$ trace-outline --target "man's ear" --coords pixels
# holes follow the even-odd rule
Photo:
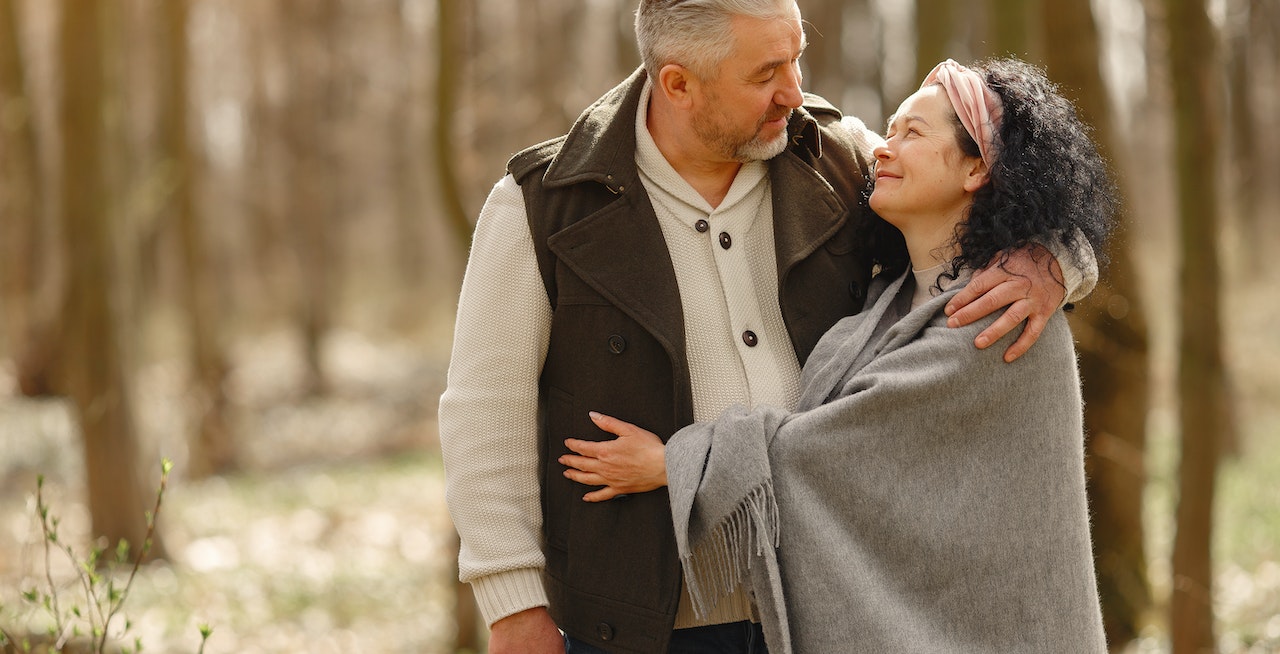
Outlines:
[[[982,158],[978,157],[973,159],[974,162],[971,166],[966,176],[964,183],[964,190],[970,193],[973,193],[980,189],[988,183],[989,179],[989,170],[985,162]]]
[[[698,79],[686,68],[678,64],[667,64],[661,68],[655,81],[655,86],[668,102],[678,108],[687,109],[691,108],[693,101],[693,96],[699,84]]]

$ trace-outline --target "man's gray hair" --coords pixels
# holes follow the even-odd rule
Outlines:
[[[736,16],[770,19],[788,15],[796,0],[641,0],[636,16],[635,27],[637,40],[643,64],[650,77],[654,80],[663,66],[672,63],[681,64],[703,79],[714,77],[719,66],[731,53],[734,44],[731,21]]]

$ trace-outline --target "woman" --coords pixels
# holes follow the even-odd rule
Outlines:
[[[771,407],[731,408],[714,422],[694,424],[674,435],[665,448],[665,471],[687,583],[696,603],[704,608],[741,582],[755,594],[771,651],[1105,652],[1091,555],[1083,470],[1081,399],[1071,336],[1064,316],[1053,317],[1035,349],[1011,365],[1000,360],[1000,347],[976,350],[971,343],[984,324],[948,329],[944,306],[974,271],[998,255],[1032,243],[1060,242],[1065,252],[1077,252],[1075,240],[1084,237],[1099,253],[1114,204],[1104,164],[1070,105],[1036,69],[1015,60],[995,60],[972,71],[949,60],[939,65],[890,120],[885,144],[876,149],[876,183],[868,202],[905,240],[910,261],[884,261],[869,308],[833,326],[803,367],[803,395],[795,412]],[[597,425],[624,438],[646,439],[651,457],[634,457],[635,478],[661,478],[661,444],[654,435],[610,417],[593,415]],[[635,480],[602,477],[581,457],[567,456],[567,476],[583,483],[632,490]],[[612,445],[569,440],[570,449],[604,459]]]

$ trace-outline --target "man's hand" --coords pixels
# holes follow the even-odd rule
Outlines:
[[[564,637],[553,622],[546,607],[535,607],[497,620],[490,628],[489,646],[488,650],[489,654],[565,654],[565,644]]]
[[[1049,319],[1062,303],[1066,290],[1062,283],[1062,272],[1055,258],[1042,246],[1033,244],[1014,252],[1003,266],[991,264],[975,274],[965,287],[948,304],[945,310],[950,328],[964,326],[1007,306],[1003,315],[975,338],[975,346],[983,350],[1026,320],[1027,324],[1020,336],[1005,352],[1004,361],[1012,362],[1027,351],[1038,340]]]
[[[568,468],[564,473],[567,478],[586,485],[605,487],[586,494],[583,499],[589,502],[605,501],[621,495],[650,491],[666,485],[665,444],[653,433],[621,420],[593,412],[591,417],[595,424],[604,431],[617,435],[617,439],[602,442],[568,439],[564,442],[570,450],[578,454],[563,455],[557,460]]]

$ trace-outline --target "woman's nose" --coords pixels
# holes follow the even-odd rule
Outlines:
[[[886,145],[879,145],[873,149],[873,156],[878,159],[885,160],[889,159],[891,157],[891,153]]]

